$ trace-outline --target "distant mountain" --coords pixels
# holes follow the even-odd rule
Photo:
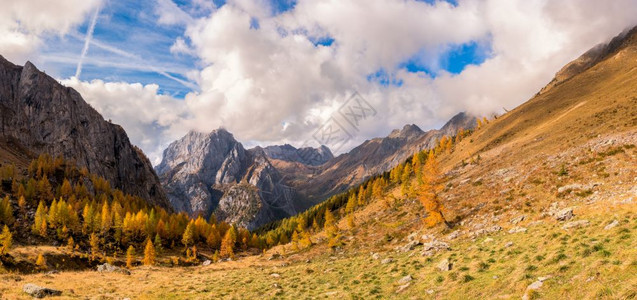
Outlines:
[[[347,153],[335,158],[327,147],[312,148],[308,147],[298,149],[290,145],[259,147],[247,150],[226,130],[218,129],[206,134],[192,131],[179,140],[172,143],[164,152],[162,162],[155,168],[175,210],[187,212],[192,215],[202,214],[206,217],[214,213],[218,219],[253,228],[281,218],[293,215],[325,199],[331,195],[361,182],[369,176],[386,171],[400,163],[411,154],[434,145],[437,139],[445,135],[453,135],[461,128],[474,128],[475,118],[462,113],[450,120],[442,129],[424,132],[415,125],[407,125],[401,130],[394,130],[388,137],[369,140]]]
[[[156,168],[173,207],[179,211],[184,211],[194,216],[200,214],[207,217],[214,213],[219,219],[250,228],[287,216],[295,214],[298,210],[289,194],[293,192],[282,185],[280,174],[270,163],[262,148],[247,150],[235,140],[232,134],[223,129],[218,129],[208,133],[203,133],[192,131],[182,138],[174,142],[164,151],[162,161]]]
[[[329,148],[323,145],[318,148],[306,147],[298,149],[288,144],[282,145],[268,146],[262,149],[269,158],[292,162],[298,162],[307,165],[317,166],[325,163],[334,157]]]
[[[272,162],[284,174],[291,179],[289,184],[297,189],[300,195],[306,200],[301,203],[308,205],[318,203],[334,194],[345,190],[354,185],[360,183],[370,176],[384,172],[401,163],[408,157],[419,151],[433,147],[441,137],[454,135],[460,129],[471,129],[475,127],[476,118],[464,113],[459,113],[450,120],[439,130],[422,131],[417,125],[406,125],[400,130],[393,130],[387,137],[368,140],[350,151],[335,158],[322,165],[314,167],[291,166],[284,163]]]
[[[151,164],[141,150],[131,144],[125,131],[118,125],[105,121],[101,115],[82,99],[79,93],[71,88],[65,87],[49,76],[38,70],[32,63],[27,62],[24,67],[15,65],[0,56],[0,138],[0,152],[7,152],[1,157],[19,157],[14,154],[19,152],[21,156],[35,156],[42,153],[47,153],[53,156],[62,155],[68,160],[72,160],[80,167],[86,167],[90,172],[101,176],[110,181],[111,185],[127,193],[147,199],[149,203],[167,207],[171,207]]]

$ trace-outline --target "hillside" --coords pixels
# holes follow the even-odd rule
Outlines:
[[[67,159],[71,159],[80,167],[86,167],[88,171],[105,178],[115,187],[133,195],[144,198],[150,203],[169,208],[169,203],[150,162],[140,149],[131,144],[126,133],[121,126],[106,121],[99,113],[83,100],[79,93],[60,84],[54,79],[37,69],[31,62],[27,62],[24,67],[15,65],[0,56],[0,122],[1,126],[0,141],[0,153],[1,163],[9,163],[24,164],[42,154],[48,154],[55,157],[59,155]]]
[[[83,271],[28,275],[4,275],[0,284],[3,294],[15,298],[26,297],[20,288],[28,282],[62,290],[63,297],[76,298],[92,297],[153,299],[158,298],[268,298],[437,299],[633,299],[637,297],[637,204],[637,30],[633,29],[607,45],[598,46],[596,51],[603,54],[592,65],[572,73],[510,112],[480,125],[474,130],[433,145],[434,149],[417,153],[390,171],[373,177],[352,189],[332,197],[301,215],[281,221],[261,233],[270,248],[261,255],[240,254],[237,258],[194,267],[168,267],[168,261],[161,266],[134,268],[131,275]],[[443,177],[437,195],[444,206],[443,212],[450,225],[425,226],[422,219],[435,214],[425,212],[419,200],[430,198],[429,179],[433,162],[438,162]],[[29,252],[30,248],[16,247],[15,253]],[[308,236],[314,245],[303,244]]]

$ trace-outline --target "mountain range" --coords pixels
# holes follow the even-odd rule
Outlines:
[[[394,130],[386,137],[369,140],[347,153],[334,157],[327,146],[316,148],[307,147],[298,149],[290,145],[259,147],[246,149],[226,129],[218,129],[208,133],[190,132],[180,139],[174,142],[164,151],[162,160],[156,169],[172,206],[178,211],[183,211],[193,216],[201,214],[205,217],[215,214],[217,219],[234,223],[252,229],[264,224],[296,214],[324,200],[330,196],[348,189],[373,175],[387,171],[414,153],[433,146],[441,137],[454,135],[459,129],[470,129],[475,126],[476,118],[460,112],[439,130],[423,131],[415,125],[407,125],[401,130]]]

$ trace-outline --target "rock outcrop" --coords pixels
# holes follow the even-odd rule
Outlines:
[[[118,188],[127,193],[146,199],[152,204],[170,207],[164,192],[151,164],[141,150],[131,144],[125,131],[121,126],[106,121],[98,112],[85,102],[77,91],[59,84],[55,79],[38,70],[32,63],[27,62],[24,67],[15,65],[0,56],[0,137],[5,140],[10,139],[33,154],[47,153],[53,156],[60,155],[75,162],[80,167],[86,167],[89,172],[102,176],[110,182],[112,186]]]

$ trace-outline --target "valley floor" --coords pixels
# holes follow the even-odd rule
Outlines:
[[[132,270],[131,275],[90,271],[27,275],[2,275],[0,282],[2,299],[30,299],[21,289],[26,282],[62,290],[61,298],[104,299],[255,299],[272,298],[301,299],[388,299],[460,299],[477,298],[518,299],[526,294],[532,299],[634,299],[637,295],[637,245],[634,235],[637,228],[637,217],[634,207],[620,206],[614,208],[612,213],[599,212],[584,217],[590,222],[587,227],[565,230],[557,221],[523,222],[527,232],[510,233],[504,230],[469,240],[450,242],[451,250],[437,252],[430,256],[421,256],[422,248],[418,247],[411,251],[383,251],[374,256],[364,249],[315,255],[317,249],[272,260],[254,256],[231,262],[225,262],[204,266],[173,268],[165,267],[140,267]],[[440,271],[437,267],[444,258],[451,262],[451,271]],[[614,220],[618,221],[616,227],[603,229]],[[532,292],[528,287],[534,284],[542,286]]]

